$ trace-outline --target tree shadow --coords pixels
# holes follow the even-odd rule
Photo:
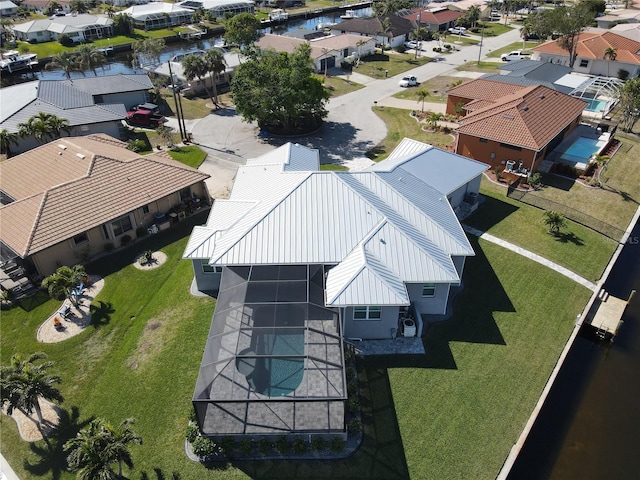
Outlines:
[[[46,446],[44,441],[33,442],[30,446],[31,451],[39,457],[39,460],[35,463],[25,460],[23,464],[24,469],[35,476],[46,476],[54,480],[61,478],[67,471],[67,454],[64,450],[64,444],[70,439],[76,436],[80,430],[87,426],[95,417],[90,417],[80,421],[80,411],[77,406],[73,406],[70,413],[67,409],[59,409],[60,419],[58,425],[54,427],[48,438],[50,448]]]
[[[568,191],[574,186],[575,180],[570,178],[548,173],[542,173],[542,180],[543,188],[548,187],[552,187],[559,190]]]
[[[563,243],[572,243],[578,246],[583,246],[584,244],[583,240],[574,233],[572,232],[555,232],[550,235],[553,235],[556,241]]]
[[[91,319],[91,324],[96,328],[109,323],[111,319],[111,315],[115,312],[111,302],[98,301],[98,305],[92,303],[90,307]]]
[[[32,295],[23,298],[14,303],[25,311],[29,312],[34,309],[50,300],[48,293],[43,290],[39,290]]]
[[[181,476],[179,472],[173,472],[169,475],[167,475],[160,469],[156,467],[153,469],[155,476],[150,476],[146,471],[142,471],[140,475],[140,480],[181,480]]]

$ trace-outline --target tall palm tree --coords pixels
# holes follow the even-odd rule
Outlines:
[[[77,65],[83,70],[91,70],[97,77],[96,67],[102,67],[106,59],[104,55],[95,47],[90,45],[85,44],[76,48],[75,52]]]
[[[566,221],[564,215],[554,211],[545,211],[543,215],[543,222],[548,228],[549,233],[559,233],[561,229],[566,227]]]
[[[86,277],[86,273],[84,267],[81,265],[76,265],[72,267],[64,266],[58,268],[55,273],[45,278],[42,282],[42,287],[46,289],[51,297],[51,298],[58,299],[68,298],[75,303],[75,298],[72,292],[79,284],[83,282]]]
[[[474,5],[474,6],[469,7],[465,16],[471,27],[476,27],[477,23],[480,18],[481,14],[480,8],[479,7]]]
[[[609,76],[609,69],[610,63],[611,61],[615,61],[617,57],[617,49],[612,47],[609,47],[605,50],[603,58],[608,61],[607,62],[607,76]]]
[[[225,61],[223,52],[216,48],[208,50],[205,54],[204,59],[207,64],[214,97],[213,102],[218,109],[218,96],[217,83],[216,79],[219,74],[225,72],[227,65]]]
[[[71,72],[78,71],[79,69],[76,56],[71,53],[66,51],[60,53],[53,56],[52,57],[50,62],[46,64],[45,69],[55,69],[59,68],[63,71],[63,75],[67,77],[67,79],[71,79]]]
[[[71,130],[70,125],[67,119],[59,117],[55,115],[50,115],[48,124],[51,138],[53,139],[62,137],[62,132],[66,132],[69,136]]]
[[[18,145],[17,139],[18,135],[15,133],[10,132],[5,128],[0,131],[0,153],[6,153],[7,157],[9,157],[11,153],[11,144]]]
[[[425,100],[429,95],[429,91],[425,89],[421,89],[416,92],[416,96],[418,97],[418,102],[422,102],[421,112],[424,112],[424,104]]]
[[[18,135],[21,137],[32,136],[41,142],[51,139],[60,138],[62,130],[68,133],[71,131],[68,120],[43,112],[39,112],[38,114],[29,118],[27,122],[18,124],[19,130]]]
[[[81,480],[92,480],[97,479],[102,480],[122,478],[122,463],[130,468],[134,468],[128,445],[134,443],[142,444],[142,439],[134,433],[130,426],[134,423],[134,419],[126,419],[117,428],[113,428],[110,424],[101,419],[95,419],[85,428],[80,431],[76,436],[65,443],[64,450],[68,453],[67,460],[70,470],[77,473],[77,478]],[[112,467],[113,463],[118,463],[118,474],[115,473]]]
[[[27,360],[23,360],[18,354],[12,356],[10,365],[1,367],[0,372],[0,384],[2,392],[2,403],[7,402],[8,407],[7,411],[10,416],[15,408],[28,415],[35,411],[38,419],[38,427],[42,434],[42,427],[44,420],[39,402],[40,398],[61,402],[65,400],[55,385],[61,383],[61,378],[56,375],[51,375],[46,372],[54,363],[47,361],[36,364],[36,360],[45,360],[47,356],[43,353],[34,353]]]
[[[196,54],[192,54],[182,60],[182,66],[185,77],[189,82],[195,78],[197,78],[200,83],[202,83],[208,95],[213,103],[213,98],[207,85],[204,79],[209,72],[209,67],[203,56]]]

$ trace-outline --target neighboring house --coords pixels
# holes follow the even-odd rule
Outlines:
[[[136,27],[147,30],[159,29],[173,26],[177,26],[186,23],[191,23],[191,19],[193,15],[193,10],[175,4],[160,2],[154,2],[142,5],[134,5],[119,13],[131,16]]]
[[[201,431],[210,436],[237,434],[280,435],[290,433],[316,435],[346,435],[344,420],[345,385],[341,338],[364,340],[422,336],[423,322],[443,318],[453,288],[461,284],[465,259],[475,254],[454,212],[469,201],[475,202],[485,165],[413,140],[404,139],[388,158],[363,172],[319,171],[319,152],[291,142],[240,167],[229,200],[216,200],[206,225],[194,228],[183,257],[192,260],[197,290],[218,290],[216,307],[196,386],[193,401]],[[421,344],[420,339],[405,338],[405,346]]]
[[[442,7],[428,9],[420,8],[415,8],[410,10],[405,13],[404,11],[399,14],[404,18],[410,20],[413,24],[430,31],[445,31],[454,26],[459,18],[464,15],[464,12],[452,10]]]
[[[618,9],[607,12],[609,13],[600,17],[596,17],[596,20],[598,28],[609,29],[619,24],[636,23],[634,24],[640,23],[640,9]]]
[[[211,12],[212,16],[216,18],[225,18],[225,14],[234,15],[242,13],[254,13],[255,3],[251,0],[188,0],[178,3],[178,6],[194,11],[201,7],[206,11]]]
[[[147,75],[117,75],[111,76],[56,81],[52,80],[42,80],[20,84],[0,89],[0,129],[5,129],[11,133],[19,133],[19,123],[26,123],[30,117],[36,116],[41,112],[55,115],[68,121],[70,128],[69,136],[87,135],[95,133],[103,133],[117,138],[121,137],[123,128],[122,120],[126,119],[127,109],[134,105],[145,102],[148,98],[147,90],[153,87]],[[38,146],[41,142],[32,137],[19,138],[17,146],[11,145],[12,152],[19,153]]]
[[[634,23],[632,24],[620,24],[612,27],[610,31],[616,34],[640,43],[640,23]]]
[[[55,3],[59,9],[63,12],[67,14],[71,13],[71,0],[24,0],[20,3],[30,11],[42,14],[51,10],[51,4]]]
[[[505,96],[516,92],[525,88],[525,86],[493,80],[488,80],[481,78],[463,83],[448,90],[446,113],[453,115],[465,115],[469,112],[471,112],[492,104],[499,99]]]
[[[0,1],[0,16],[5,17],[11,16],[16,14],[18,10],[18,6],[16,4],[9,0],[4,0]]]
[[[462,119],[457,131],[456,153],[481,161],[491,166],[503,168],[508,160],[525,169],[530,173],[535,171],[548,153],[556,147],[579,125],[583,111],[587,105],[584,101],[542,86],[531,86],[519,90],[487,104],[469,113]]]
[[[11,252],[20,259],[23,265],[43,276],[51,274],[59,265],[74,265],[107,248],[126,243],[125,236],[136,238],[138,227],[144,227],[144,234],[157,217],[156,212],[167,213],[179,204],[192,201],[194,194],[206,204],[209,199],[204,181],[209,176],[173,160],[165,153],[142,156],[127,149],[125,143],[104,135],[93,135],[85,137],[62,138],[0,163],[1,190],[3,202],[0,212],[2,252]]]
[[[390,15],[377,18],[357,18],[345,20],[331,27],[331,32],[336,35],[345,33],[376,38],[376,44],[383,45],[388,45],[395,48],[401,45],[408,40],[410,35],[414,32],[415,28],[411,21],[396,15]],[[386,33],[383,24],[384,19],[389,19],[389,25]]]
[[[255,44],[259,49],[291,53],[301,44],[308,43],[311,47],[311,57],[313,61],[315,71],[320,73],[330,68],[339,67],[344,60],[352,64],[354,60],[374,53],[376,41],[374,38],[350,34],[330,35],[308,40],[282,35],[264,34]]]
[[[68,36],[76,43],[80,43],[97,39],[111,37],[113,33],[112,28],[113,20],[109,18],[87,14],[77,14],[30,21],[24,23],[16,24],[11,27],[15,36],[19,40],[34,43],[41,43],[59,39],[60,36],[64,34]]]
[[[150,3],[150,0],[113,0],[110,2],[113,6],[120,7],[135,5],[138,5]]]
[[[617,76],[620,69],[629,72],[630,78],[640,75],[640,43],[625,37],[609,31],[604,32],[583,32],[578,39],[576,51],[576,60],[573,67],[574,72],[596,75]],[[554,40],[533,48],[534,54],[532,59],[569,66],[569,56],[567,50],[560,48],[559,40]],[[615,60],[605,59],[605,53],[609,49],[614,49],[616,53]]]

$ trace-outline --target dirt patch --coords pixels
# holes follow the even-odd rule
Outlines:
[[[38,421],[35,413],[28,416],[16,409],[14,409],[11,416],[17,425],[19,433],[22,439],[29,442],[34,442],[43,439],[42,435],[38,426]],[[60,419],[59,406],[40,398],[39,402],[42,413],[44,423],[42,429],[47,437],[58,423]],[[2,408],[3,414],[7,415],[7,404],[5,403]]]

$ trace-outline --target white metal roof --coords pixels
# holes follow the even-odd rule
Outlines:
[[[312,149],[296,144],[288,143],[280,147],[257,158],[247,160],[246,165],[260,165],[264,166],[273,165],[281,166],[281,171],[315,171],[319,170],[319,153],[317,149]],[[289,159],[295,158],[293,164]]]

